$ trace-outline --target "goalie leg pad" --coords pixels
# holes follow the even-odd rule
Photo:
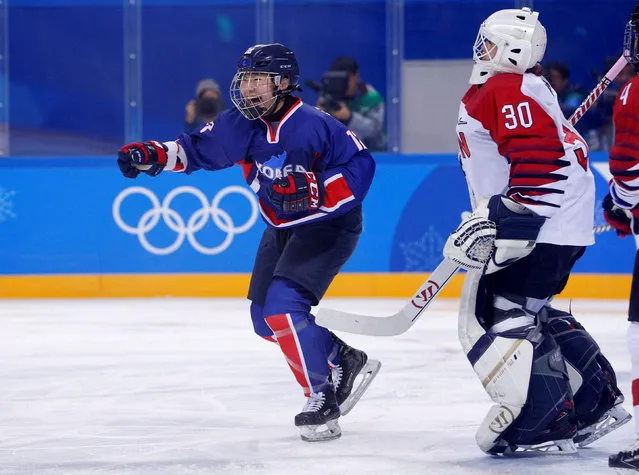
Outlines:
[[[559,345],[566,362],[573,394],[578,424],[578,431],[574,441],[581,447],[588,445],[629,421],[631,416],[622,407],[624,396],[617,386],[616,375],[611,365],[601,352],[598,345],[581,324],[570,314],[547,306],[542,312],[542,316],[546,323],[549,332],[555,339]]]
[[[469,360],[491,398],[497,403],[490,411],[477,432],[476,439],[480,448],[488,453],[504,453],[504,447],[513,447],[543,443],[549,440],[562,440],[574,433],[574,423],[558,430],[557,418],[572,422],[572,400],[565,365],[559,349],[553,339],[542,334],[540,325],[534,324],[534,313],[529,300],[511,295],[491,298],[492,305],[486,303],[486,297],[481,288],[481,273],[469,271],[466,276],[461,300],[458,329],[460,341]],[[482,323],[490,320],[493,324],[489,332]],[[489,312],[493,314],[487,319],[477,312]]]
[[[476,440],[481,449],[490,454],[501,438],[514,446],[527,446],[571,438],[576,430],[573,414],[573,408],[565,365],[559,349],[553,339],[543,336],[538,326],[531,331],[527,329],[519,332],[515,329],[499,334],[486,334],[468,356],[491,399],[498,404],[498,408],[493,408],[476,434]]]
[[[568,373],[570,378],[570,385],[574,396],[575,410],[578,417],[586,416],[596,409],[604,389],[609,382],[609,378],[604,373],[598,361],[600,349],[595,341],[579,322],[568,313],[547,307],[541,312],[546,314],[546,325],[549,333],[556,341],[567,364]],[[614,377],[614,370],[611,375]]]
[[[557,441],[572,438],[576,431],[576,422],[566,366],[560,350],[552,337],[541,335],[541,340],[535,343],[534,352],[535,356],[530,378],[528,398],[525,405],[522,409],[520,416],[504,438],[514,445],[535,445],[551,441]]]

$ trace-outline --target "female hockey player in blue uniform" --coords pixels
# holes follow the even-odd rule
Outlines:
[[[238,164],[242,166],[246,183],[258,194],[260,210],[267,226],[258,248],[248,293],[251,316],[256,333],[265,339],[276,342],[308,399],[302,411],[295,418],[295,425],[300,427],[302,439],[310,441],[335,439],[341,435],[338,418],[350,410],[379,370],[381,363],[368,359],[365,353],[347,345],[328,330],[316,324],[310,310],[323,296],[332,281],[354,250],[362,230],[362,203],[373,178],[376,163],[362,142],[347,128],[329,115],[303,102],[291,93],[299,90],[299,68],[294,53],[282,44],[253,45],[241,57],[229,92],[235,108],[222,112],[215,121],[204,125],[199,131],[181,135],[177,140],[163,143],[152,141],[127,144],[119,151],[118,164],[125,177],[134,178],[142,172],[154,177],[164,170],[189,173],[202,169],[214,172]],[[355,376],[362,375],[358,386],[354,389]]]

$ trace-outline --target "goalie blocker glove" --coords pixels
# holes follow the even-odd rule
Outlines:
[[[545,221],[545,217],[540,216],[529,209],[510,198],[502,195],[493,195],[490,200],[487,207],[478,209],[465,219],[455,231],[449,237],[444,248],[444,256],[466,269],[482,269],[488,274],[495,272],[528,255],[534,248],[541,227]]]
[[[266,191],[269,200],[275,209],[286,214],[292,214],[300,212],[317,210],[323,204],[324,196],[324,187],[317,175],[311,172],[293,172],[284,177],[275,179],[272,183],[267,186]]]

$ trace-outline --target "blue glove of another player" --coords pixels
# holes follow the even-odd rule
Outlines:
[[[324,199],[324,189],[322,183],[314,173],[310,172],[293,172],[284,177],[276,179],[266,187],[266,193],[269,200],[275,209],[285,213],[296,213],[311,210],[315,210],[322,206]]]
[[[607,194],[602,203],[602,207],[604,211],[604,217],[608,223],[612,226],[620,237],[625,237],[631,234],[639,234],[639,209],[635,208],[631,210],[626,210],[615,205],[611,195]]]
[[[136,178],[141,171],[151,176],[155,176],[162,172],[167,162],[167,152],[168,148],[164,145],[155,141],[147,141],[143,143],[137,142],[128,144],[123,147],[118,154],[118,165],[123,175],[128,178]]]

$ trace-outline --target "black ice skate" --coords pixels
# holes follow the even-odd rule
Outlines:
[[[333,336],[340,346],[339,355],[339,364],[332,368],[331,373],[331,378],[336,392],[336,396],[342,415],[348,414],[359,400],[367,389],[381,368],[381,363],[376,360],[369,360],[366,353],[360,350],[351,347],[335,336]],[[362,376],[359,385],[353,390],[354,384],[358,375]]]
[[[639,471],[639,438],[632,446],[627,449],[609,457],[608,466],[614,468],[620,468],[631,469]]]
[[[621,393],[613,390],[613,388],[608,388],[604,393],[600,407],[595,410],[591,416],[579,423],[577,433],[573,440],[580,448],[588,445],[630,421],[632,417],[623,407],[624,397]]]
[[[333,387],[330,384],[324,392],[311,393],[301,413],[295,415],[295,425],[300,428],[302,440],[310,442],[332,440],[341,437],[341,430],[338,423],[338,419],[340,416],[340,410]]]

